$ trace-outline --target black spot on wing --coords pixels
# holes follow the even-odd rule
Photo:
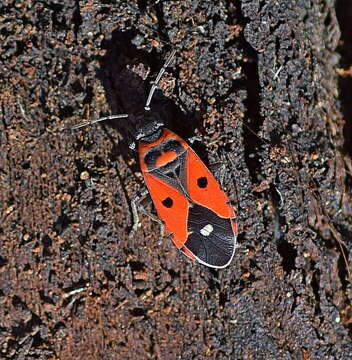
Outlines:
[[[208,184],[208,181],[206,177],[201,177],[197,179],[197,183],[198,187],[202,188],[206,188]]]
[[[165,198],[162,202],[163,205],[167,208],[171,208],[173,205],[173,201],[170,197],[166,197],[168,198]]]
[[[200,260],[210,266],[217,267],[222,267],[229,263],[233,255],[235,248],[235,235],[232,228],[231,219],[228,219],[220,217],[214,212],[198,204],[194,204],[189,210],[188,223],[188,231],[190,234],[184,245],[186,247]],[[201,231],[207,224],[211,224],[213,228],[212,232],[206,236],[202,235]]]

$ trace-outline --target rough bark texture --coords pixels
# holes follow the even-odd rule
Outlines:
[[[351,186],[352,182],[351,143],[352,5],[349,0],[276,1],[272,0],[212,1],[51,1],[2,1],[0,7],[1,144],[0,159],[1,212],[0,237],[0,358],[9,359],[352,359],[351,280],[350,276],[352,220]],[[135,154],[127,146],[140,121],[146,95],[151,82],[171,48],[177,49],[176,60],[160,84],[164,91],[158,91],[152,102],[152,110],[160,115],[171,129],[186,139],[196,135],[203,139],[194,143],[195,149],[208,164],[220,158],[226,162],[226,188],[238,211],[239,247],[232,263],[226,270],[214,271],[190,262],[179,253],[169,240],[159,239],[158,225],[143,217],[142,226],[133,238],[128,237],[131,226],[130,201],[143,184]],[[128,113],[131,117],[72,132],[69,128],[80,121],[97,118],[112,113]]]

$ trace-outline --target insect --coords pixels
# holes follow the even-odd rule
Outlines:
[[[199,157],[185,141],[170,130],[166,128],[158,116],[146,114],[143,126],[136,132],[135,139],[138,145],[139,162],[145,182],[157,213],[173,242],[180,251],[191,259],[212,268],[223,268],[229,265],[233,257],[236,248],[237,226],[235,219],[235,212],[226,195],[215,178]],[[146,113],[150,111],[150,104],[158,83],[175,54],[174,50],[161,69],[150,90],[145,106]],[[81,123],[72,128],[76,129],[102,120],[127,117],[127,114],[120,114]],[[135,218],[135,225],[139,222],[137,213]],[[139,207],[134,202],[132,208]]]

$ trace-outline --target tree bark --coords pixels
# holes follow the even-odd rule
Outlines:
[[[0,6],[1,68],[0,197],[1,207],[0,244],[0,355],[7,359],[351,359],[351,248],[352,220],[351,192],[352,176],[351,147],[352,6],[348,0],[268,1],[153,1],[105,2],[77,1],[12,2],[4,0]],[[160,239],[158,225],[143,216],[141,227],[133,238],[128,237],[132,224],[130,201],[144,187],[136,154],[127,146],[145,119],[144,105],[151,83],[171,49],[178,51],[151,103],[152,112],[164,120],[166,126],[186,140],[197,136],[192,146],[207,164],[220,160],[226,164],[225,186],[236,210],[239,229],[239,247],[229,268],[212,271],[183,257],[168,238]],[[113,120],[75,131],[69,129],[81,121],[127,112],[129,118]]]

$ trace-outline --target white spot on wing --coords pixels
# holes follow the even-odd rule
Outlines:
[[[213,231],[213,226],[210,224],[208,224],[204,226],[200,231],[201,235],[205,236],[209,236]]]

